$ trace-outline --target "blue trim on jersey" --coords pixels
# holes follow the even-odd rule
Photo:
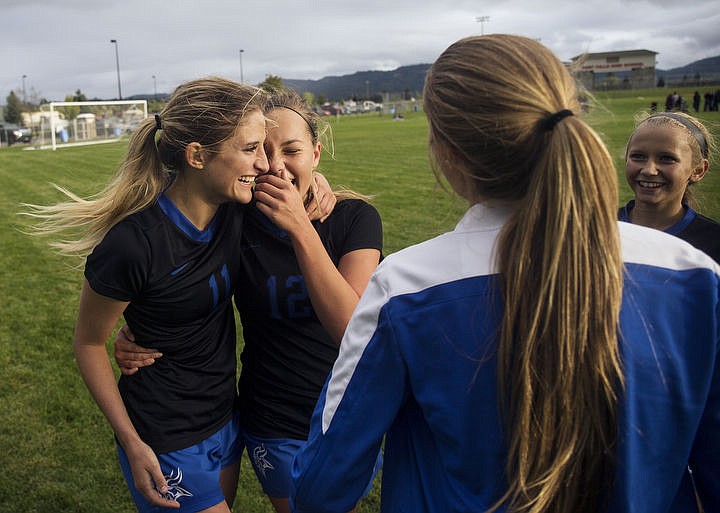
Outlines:
[[[158,199],[158,203],[160,207],[176,226],[192,239],[198,242],[209,242],[213,237],[215,230],[217,216],[217,212],[206,229],[200,230],[194,226],[170,199],[164,192]]]
[[[176,276],[180,273],[188,266],[190,262],[187,262],[175,269],[170,273],[172,276]]]
[[[217,279],[215,273],[209,277],[209,285],[212,293],[213,299],[213,308],[217,307],[219,303],[220,299],[220,290]],[[220,275],[222,278],[225,285],[224,291],[227,293],[222,297],[225,299],[231,288],[230,278],[227,266],[225,263],[220,270]]]
[[[697,216],[697,212],[687,205],[683,204],[685,211],[683,218],[673,225],[663,231],[666,233],[677,236],[681,233],[694,221]],[[635,207],[635,200],[630,200],[625,206],[620,209],[619,216],[619,220],[625,222],[632,223],[629,213]]]
[[[213,299],[213,309],[217,306],[219,298],[219,288],[217,282],[216,277],[214,274],[209,277],[209,285],[212,293]]]
[[[225,283],[225,287],[228,292],[231,290],[231,281],[228,269],[227,264],[224,264],[221,269],[220,271],[220,275],[221,275]]]

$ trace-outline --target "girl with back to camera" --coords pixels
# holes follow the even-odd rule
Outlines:
[[[190,81],[178,87],[160,114],[144,120],[131,138],[124,162],[106,189],[88,201],[68,193],[71,201],[50,207],[33,207],[31,214],[42,219],[41,232],[54,233],[79,226],[87,230],[79,240],[55,244],[63,251],[87,256],[74,339],[76,362],[89,390],[114,430],[122,470],[139,511],[145,513],[162,508],[179,508],[186,512],[229,512],[236,493],[242,444],[237,440],[235,328],[231,298],[238,276],[238,261],[244,204],[251,202],[253,180],[269,168],[263,149],[266,128],[261,91],[220,77]],[[122,376],[117,384],[104,345],[122,314],[138,341],[152,341],[164,356],[151,368],[131,376]]]
[[[630,137],[626,151],[626,179],[636,197],[619,211],[620,220],[658,229],[681,238],[711,256],[716,262],[720,262],[720,224],[696,212],[695,202],[691,187],[701,181],[709,170],[711,156],[715,147],[714,138],[698,118],[679,112],[666,112],[648,116],[640,122]]]
[[[693,464],[699,494],[709,512],[720,509],[720,408],[719,319],[720,269],[709,257],[674,236],[616,221],[617,181],[612,160],[597,134],[581,120],[575,84],[562,62],[538,42],[518,36],[490,35],[459,40],[444,51],[428,72],[424,94],[432,163],[470,207],[454,231],[386,257],[374,274],[349,323],[338,358],[312,417],[310,437],[293,462],[293,512],[344,511],[357,500],[385,434],[382,512],[626,512],[693,511],[697,505],[686,465]]]

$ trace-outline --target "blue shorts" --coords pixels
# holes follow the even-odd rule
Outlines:
[[[181,506],[180,510],[156,506],[150,503],[135,487],[130,465],[125,452],[118,443],[117,450],[122,470],[133,499],[140,513],[178,512],[191,513],[206,509],[225,500],[219,481],[221,470],[239,461],[243,450],[242,440],[239,435],[239,421],[237,415],[221,429],[203,441],[193,446],[176,451],[157,455],[160,466],[169,488],[166,497],[178,501]]]
[[[293,458],[306,441],[293,439],[271,439],[255,437],[241,430],[249,458],[265,494],[273,498],[289,498],[291,486],[291,466]],[[362,495],[363,499],[370,492],[374,479],[382,466],[383,458],[380,450],[374,467],[372,476]]]

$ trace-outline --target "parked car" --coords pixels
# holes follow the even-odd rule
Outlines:
[[[368,100],[364,100],[362,106],[362,111],[365,112],[369,112],[373,111],[377,112],[381,112],[383,108],[383,104]]]
[[[32,138],[32,133],[31,129],[14,124],[2,122],[4,123],[0,123],[0,143],[10,145],[18,142],[29,143]]]

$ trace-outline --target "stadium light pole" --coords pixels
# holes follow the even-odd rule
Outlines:
[[[152,75],[152,77],[154,85],[154,100],[157,101],[157,92],[156,79],[156,75]]]
[[[241,83],[244,83],[243,68],[243,57],[244,49],[240,49],[239,52],[240,67],[241,77]]]
[[[118,100],[122,100],[121,88],[120,73],[119,62],[118,43],[116,39],[112,39],[109,41],[115,45],[116,63],[117,74],[118,90]]]
[[[489,21],[490,20],[490,16],[479,16],[477,17],[476,18],[476,22],[480,23],[481,27],[481,35],[484,35],[484,23]]]
[[[22,81],[23,99],[23,103],[26,103],[26,91],[25,80],[27,77],[27,75],[23,74],[22,77]]]
[[[367,80],[365,81],[366,87],[366,99],[368,100],[370,99],[369,94],[369,84],[370,84],[369,80]]]

